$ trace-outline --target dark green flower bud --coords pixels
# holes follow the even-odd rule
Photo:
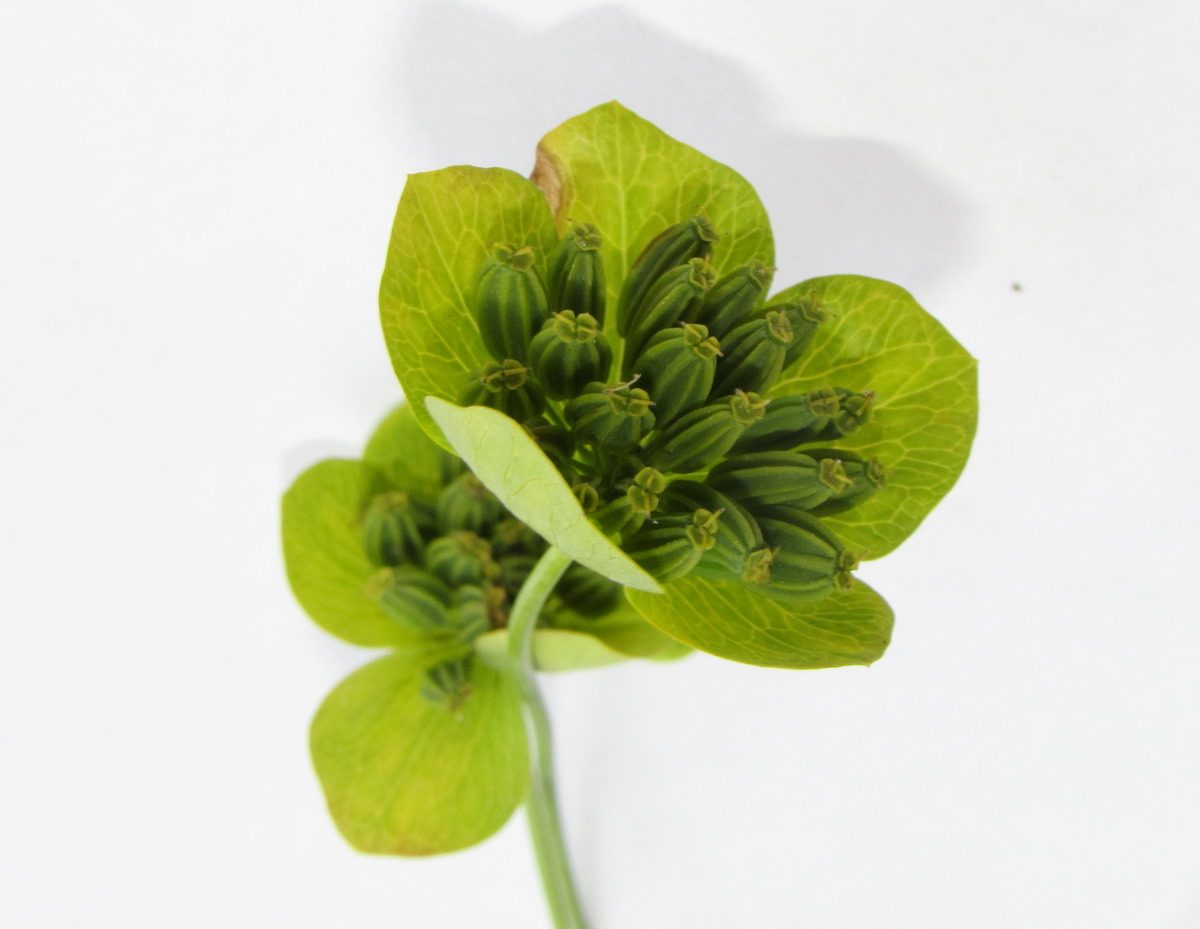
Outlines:
[[[514,598],[527,579],[538,559],[534,555],[524,554],[511,554],[501,556],[498,561],[502,583],[506,591]]]
[[[632,560],[661,582],[675,580],[689,573],[699,561],[703,554],[715,545],[721,513],[701,509],[688,516],[665,516],[645,525],[622,542],[622,547]]]
[[[739,389],[746,391],[765,392],[777,381],[783,369],[787,350],[793,339],[793,331],[786,315],[778,311],[769,311],[763,318],[751,321],[733,330],[722,343],[724,356],[718,367],[711,396],[720,397]]]
[[[476,276],[472,302],[472,311],[485,346],[496,360],[513,359],[523,362],[527,361],[530,342],[549,315],[547,298],[544,287],[533,264],[533,248],[527,247],[519,248],[509,243],[493,243],[491,254],[481,266]]]
[[[865,458],[850,451],[837,449],[805,449],[805,454],[820,461],[835,460],[839,462],[845,475],[852,483],[844,485],[824,502],[809,511],[815,516],[826,516],[842,512],[864,501],[886,486],[887,478],[885,469],[877,457]]]
[[[695,216],[664,231],[648,244],[635,262],[624,283],[617,307],[617,322],[619,335],[627,335],[650,291],[667,272],[695,258],[707,258],[718,236],[703,216]]]
[[[570,310],[578,314],[589,314],[602,326],[604,319],[606,296],[604,267],[600,252],[602,237],[594,224],[572,224],[570,231],[559,241],[549,260],[548,286],[551,311]]]
[[[490,537],[493,550],[499,554],[520,553],[537,555],[544,551],[545,543],[530,527],[514,517],[509,516],[497,523]]]
[[[804,602],[823,599],[836,591],[849,588],[852,582],[850,572],[857,568],[858,561],[842,542],[817,519],[793,507],[768,507],[757,512],[756,517],[770,551],[769,562],[751,587],[764,595],[785,602]]]
[[[456,636],[462,643],[470,643],[486,632],[504,625],[508,617],[504,609],[507,597],[502,586],[489,584],[482,585],[465,584],[455,590],[455,604],[452,610]]]
[[[520,422],[536,417],[544,407],[544,396],[541,390],[529,377],[529,368],[511,357],[501,362],[489,362],[473,375],[472,379],[460,394],[458,400],[460,406],[478,405],[493,408]]]
[[[430,668],[425,671],[420,696],[430,702],[441,706],[449,712],[458,713],[474,690],[471,678],[473,656],[467,655],[446,660]]]
[[[719,526],[713,547],[705,552],[692,571],[698,576],[713,579],[739,579],[746,571],[751,553],[765,546],[763,536],[753,516],[740,504],[706,484],[693,481],[673,481],[662,496],[662,507],[666,513],[691,512],[701,509],[721,513]]]
[[[783,451],[752,454],[730,458],[717,465],[710,471],[705,483],[737,501],[757,515],[758,507],[783,504],[809,510],[854,485],[840,461],[832,458],[820,460],[798,452]]]
[[[701,304],[691,321],[706,326],[713,336],[723,339],[737,327],[751,321],[760,307],[773,278],[774,269],[754,260],[749,265],[735,269],[719,279],[705,295]]]
[[[688,473],[707,467],[723,457],[748,425],[761,419],[769,401],[755,394],[738,391],[734,395],[683,414],[654,438],[646,450],[645,459],[662,472]]]
[[[565,413],[576,441],[592,444],[611,452],[619,453],[631,450],[654,427],[655,417],[649,408],[654,405],[646,391],[630,386],[632,382],[606,388],[602,383],[594,382],[587,385],[579,396],[568,402]]]
[[[497,576],[500,570],[493,559],[491,545],[484,539],[471,531],[457,531],[432,541],[426,548],[426,563],[428,568],[452,588],[465,584],[480,584]]]
[[[658,332],[669,329],[693,316],[707,290],[712,286],[715,275],[705,259],[695,258],[681,266],[668,271],[650,291],[636,317],[631,321],[627,337],[624,377],[629,377],[635,361],[651,338]]]
[[[622,597],[622,586],[617,583],[582,565],[573,563],[566,571],[555,589],[567,607],[583,616],[593,618],[603,616],[617,607]]]
[[[470,472],[465,472],[441,491],[438,498],[436,521],[438,534],[446,535],[457,530],[467,530],[484,536],[504,513],[503,504]]]
[[[806,296],[794,301],[773,304],[767,307],[767,311],[781,311],[787,316],[793,332],[793,338],[788,346],[784,363],[785,368],[797,360],[811,341],[818,328],[830,315],[821,303],[813,297]]]
[[[410,499],[409,495],[401,491],[394,491],[375,497],[369,505],[362,519],[362,539],[367,556],[372,563],[379,566],[397,565],[405,562],[417,563],[421,561],[424,544],[421,531],[431,529],[427,513]]]
[[[408,565],[383,569],[369,580],[366,590],[367,595],[376,601],[386,614],[401,625],[431,634],[449,631],[452,627],[450,609],[452,602],[452,592],[444,583],[427,571]]]
[[[824,432],[841,412],[841,390],[833,388],[824,388],[804,394],[790,395],[773,399],[763,418],[748,427],[732,448],[732,452],[739,455],[762,452],[791,450],[804,443],[821,440]]]
[[[531,369],[548,396],[559,400],[573,398],[590,382],[607,377],[612,360],[612,352],[596,318],[588,314],[577,314],[570,310],[564,310],[553,315],[534,338],[530,349]]]
[[[632,367],[641,378],[639,382],[655,400],[655,415],[658,428],[662,428],[679,414],[703,402],[709,395],[721,351],[719,341],[709,336],[705,326],[685,323],[680,327],[654,333]]]
[[[666,479],[659,471],[650,467],[642,467],[624,487],[622,495],[601,507],[595,514],[595,519],[601,530],[610,535],[627,534],[638,530],[649,516],[658,508],[661,494],[666,486]]]

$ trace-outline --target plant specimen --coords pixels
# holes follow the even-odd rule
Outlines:
[[[776,261],[766,213],[748,181],[612,102],[573,118],[542,139],[532,180],[503,169],[453,167],[409,177],[398,208],[380,293],[381,321],[391,360],[408,400],[379,427],[359,461],[325,461],[302,473],[284,499],[284,545],[289,577],[299,601],[319,624],[350,642],[393,650],[338,685],[312,725],[312,754],[335,821],[352,844],[363,851],[415,855],[452,851],[485,839],[524,801],[555,926],[582,928],[555,807],[547,719],[534,672],[590,667],[630,658],[669,660],[695,649],[749,664],[802,669],[872,663],[891,640],[892,614],[884,599],[852,575],[860,563],[886,554],[908,537],[957,479],[967,459],[976,417],[975,361],[907,292],[891,283],[849,275],[815,278],[772,292]]]

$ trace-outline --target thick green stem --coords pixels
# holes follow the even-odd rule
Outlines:
[[[527,817],[546,896],[556,929],[586,929],[587,925],[577,899],[565,848],[555,795],[551,738],[549,719],[536,682],[532,650],[534,629],[546,599],[571,562],[568,556],[552,547],[546,551],[525,581],[509,615],[508,670],[520,687],[524,720],[530,755],[531,789],[527,804]]]

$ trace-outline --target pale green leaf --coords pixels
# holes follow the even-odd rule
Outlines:
[[[868,586],[857,581],[850,590],[837,592],[826,599],[810,603],[786,604],[767,598],[738,583],[706,580],[689,575],[667,585],[661,597],[628,590],[629,601],[653,624],[667,634],[691,646],[726,659],[762,666],[803,669],[869,664],[881,657],[890,641],[893,613],[885,601]]]
[[[426,400],[427,407],[449,444],[466,462],[478,478],[505,505],[510,512],[570,558],[619,583],[651,592],[659,590],[657,582],[596,528],[586,515],[563,477],[520,424],[500,412],[486,407],[459,407],[432,396]]]
[[[419,634],[392,621],[363,590],[376,568],[367,559],[362,541],[360,519],[368,503],[376,495],[389,489],[386,479],[377,470],[358,461],[328,459],[311,467],[296,479],[282,500],[282,538],[287,575],[295,596],[312,619],[329,632],[357,645],[404,647],[416,643]]]
[[[877,398],[871,420],[856,432],[832,444],[880,459],[888,472],[888,486],[865,503],[823,520],[866,559],[884,556],[908,537],[954,484],[965,465],[975,431],[977,415],[976,362],[959,343],[900,286],[865,277],[842,275],[812,279],[778,294],[771,303],[811,293],[834,315],[820,327],[811,345],[771,392],[775,397],[830,386],[876,391]]]
[[[609,102],[569,120],[547,134],[539,144],[534,180],[545,192],[561,228],[569,220],[594,223],[601,232],[610,310],[605,329],[615,338],[615,304],[626,274],[645,246],[667,227],[702,212],[722,236],[714,248],[712,262],[722,272],[757,259],[769,265],[773,263],[773,241],[766,213],[753,187],[737,172],[673,138],[618,103]]]
[[[422,697],[423,671],[436,658],[397,654],[377,660],[351,675],[328,696],[313,719],[310,743],[313,759],[332,815],[340,831],[355,848],[365,852],[416,856],[454,851],[479,842],[500,829],[525,796],[529,779],[526,744],[518,694],[510,679],[476,660],[472,667],[472,693],[456,711]]]
[[[558,672],[603,667],[629,660],[631,656],[610,647],[594,636],[580,632],[557,629],[538,629],[533,632],[532,646],[534,666],[540,672]],[[499,629],[486,633],[474,641],[476,651],[485,662],[496,668],[503,668],[507,660],[508,630]]]
[[[504,241],[533,246],[541,263],[557,241],[545,197],[526,179],[505,169],[458,166],[409,176],[397,209],[380,290],[380,317],[387,346],[395,371],[424,429],[432,426],[421,402],[429,394],[456,402],[471,374],[489,360],[469,305],[474,277],[492,242]]]
[[[428,437],[418,422],[412,405],[405,403],[395,408],[378,427],[364,449],[363,460],[383,473],[393,488],[433,498],[462,470],[461,462]]]

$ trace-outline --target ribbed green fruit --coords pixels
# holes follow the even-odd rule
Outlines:
[[[515,359],[521,362],[527,361],[530,342],[549,315],[548,300],[544,286],[533,264],[533,248],[518,247],[509,243],[494,243],[490,255],[485,259],[476,275],[471,305],[472,312],[484,344],[495,360]]]
[[[619,335],[627,335],[635,318],[639,314],[649,292],[668,271],[696,258],[707,258],[718,236],[703,216],[696,216],[668,228],[649,243],[634,263],[624,283],[617,307],[617,322]]]
[[[655,416],[651,409],[653,403],[645,389],[631,387],[629,383],[608,387],[598,381],[587,385],[581,393],[566,404],[565,413],[576,441],[595,445],[613,453],[629,452],[655,426]]]
[[[827,428],[841,412],[840,398],[843,392],[834,388],[823,388],[804,394],[797,394],[774,398],[762,419],[748,427],[734,445],[732,452],[739,455],[761,452],[790,450],[807,442],[819,441]]]
[[[502,504],[471,472],[465,472],[440,491],[436,507],[436,520],[437,530],[440,535],[446,535],[457,530],[467,530],[480,535],[486,535],[495,523],[505,513]]]
[[[849,588],[852,582],[851,573],[857,566],[858,560],[830,530],[814,517],[794,507],[769,507],[756,512],[756,519],[771,550],[769,569],[758,582],[749,585],[762,594],[782,602],[805,602],[823,599],[836,591]]]
[[[649,522],[622,542],[622,549],[641,567],[661,582],[681,578],[692,570],[706,551],[714,547],[719,529],[720,513],[700,509],[688,516],[660,516],[653,522]]]
[[[815,297],[806,296],[794,301],[790,301],[768,305],[765,310],[782,312],[786,315],[793,331],[793,338],[788,347],[784,364],[785,369],[797,360],[811,341],[819,327],[828,317],[829,313]]]
[[[736,328],[752,319],[760,307],[773,278],[775,269],[755,260],[748,265],[734,269],[720,278],[705,295],[700,306],[689,321],[706,326],[710,333],[719,339],[723,339]]]
[[[577,314],[569,309],[554,314],[533,339],[530,349],[530,365],[536,379],[547,395],[555,399],[568,399],[577,395],[588,383],[607,377],[612,360],[612,351],[597,319],[587,313]]]
[[[421,693],[422,698],[444,708],[447,712],[456,713],[460,711],[470,697],[473,691],[472,678],[473,656],[469,655],[445,660],[424,671]]]
[[[500,362],[489,362],[472,376],[471,380],[459,395],[458,401],[461,406],[479,405],[495,409],[521,423],[540,414],[545,402],[543,391],[529,378],[529,368],[521,362],[511,358]]]
[[[450,609],[452,602],[452,592],[445,584],[431,573],[409,565],[404,565],[384,570],[370,578],[366,591],[380,606],[387,615],[401,625],[431,634],[449,632],[452,627]]]
[[[591,224],[572,223],[570,228],[556,246],[549,259],[548,282],[549,307],[551,311],[570,310],[577,314],[589,314],[602,326],[605,313],[605,274],[600,250],[602,238],[597,228]]]
[[[630,323],[626,337],[626,351],[623,377],[630,377],[633,364],[651,338],[656,334],[692,317],[716,277],[705,259],[696,258],[665,273],[648,293],[643,303]]]
[[[455,588],[464,584],[480,584],[497,576],[500,570],[493,559],[491,545],[484,539],[471,531],[458,531],[433,540],[426,548],[426,566],[447,584]]]
[[[783,369],[788,346],[793,342],[793,331],[786,315],[778,311],[769,311],[763,317],[737,327],[722,341],[723,357],[718,365],[710,397],[726,396],[737,389],[762,393],[774,385]]]
[[[683,414],[654,438],[647,448],[644,456],[647,461],[662,472],[687,473],[707,467],[723,457],[748,425],[761,419],[769,401],[756,394],[737,391],[734,396],[716,401]]]
[[[681,413],[704,402],[711,389],[721,348],[717,339],[710,336],[705,326],[685,323],[678,327],[654,333],[632,366],[632,370],[640,376],[639,384],[654,398],[657,428],[662,428]]]
[[[368,558],[374,565],[385,566],[421,562],[424,546],[422,530],[428,532],[432,527],[429,523],[427,513],[416,505],[407,494],[401,491],[394,491],[374,497],[363,516],[361,528],[364,548]]]
[[[602,616],[612,611],[621,601],[623,589],[621,585],[580,564],[574,563],[567,569],[555,589],[556,593],[563,599],[564,605],[583,616],[593,618]]]
[[[764,545],[763,536],[752,515],[736,501],[705,484],[696,481],[676,480],[671,483],[662,496],[662,507],[665,513],[688,512],[703,509],[720,514],[720,520],[713,547],[705,552],[692,571],[698,576],[713,579],[739,579],[746,571],[750,554]]]
[[[816,516],[826,516],[842,512],[865,501],[887,485],[887,472],[877,457],[865,458],[850,451],[838,449],[805,449],[805,454],[818,460],[836,460],[840,462],[845,475],[852,483],[843,486],[827,500],[812,509],[811,513]]]
[[[853,481],[848,478],[840,461],[832,458],[819,460],[799,452],[781,451],[736,456],[719,463],[708,474],[705,483],[737,501],[757,515],[759,506],[788,505],[808,510],[819,505],[853,485]]]

